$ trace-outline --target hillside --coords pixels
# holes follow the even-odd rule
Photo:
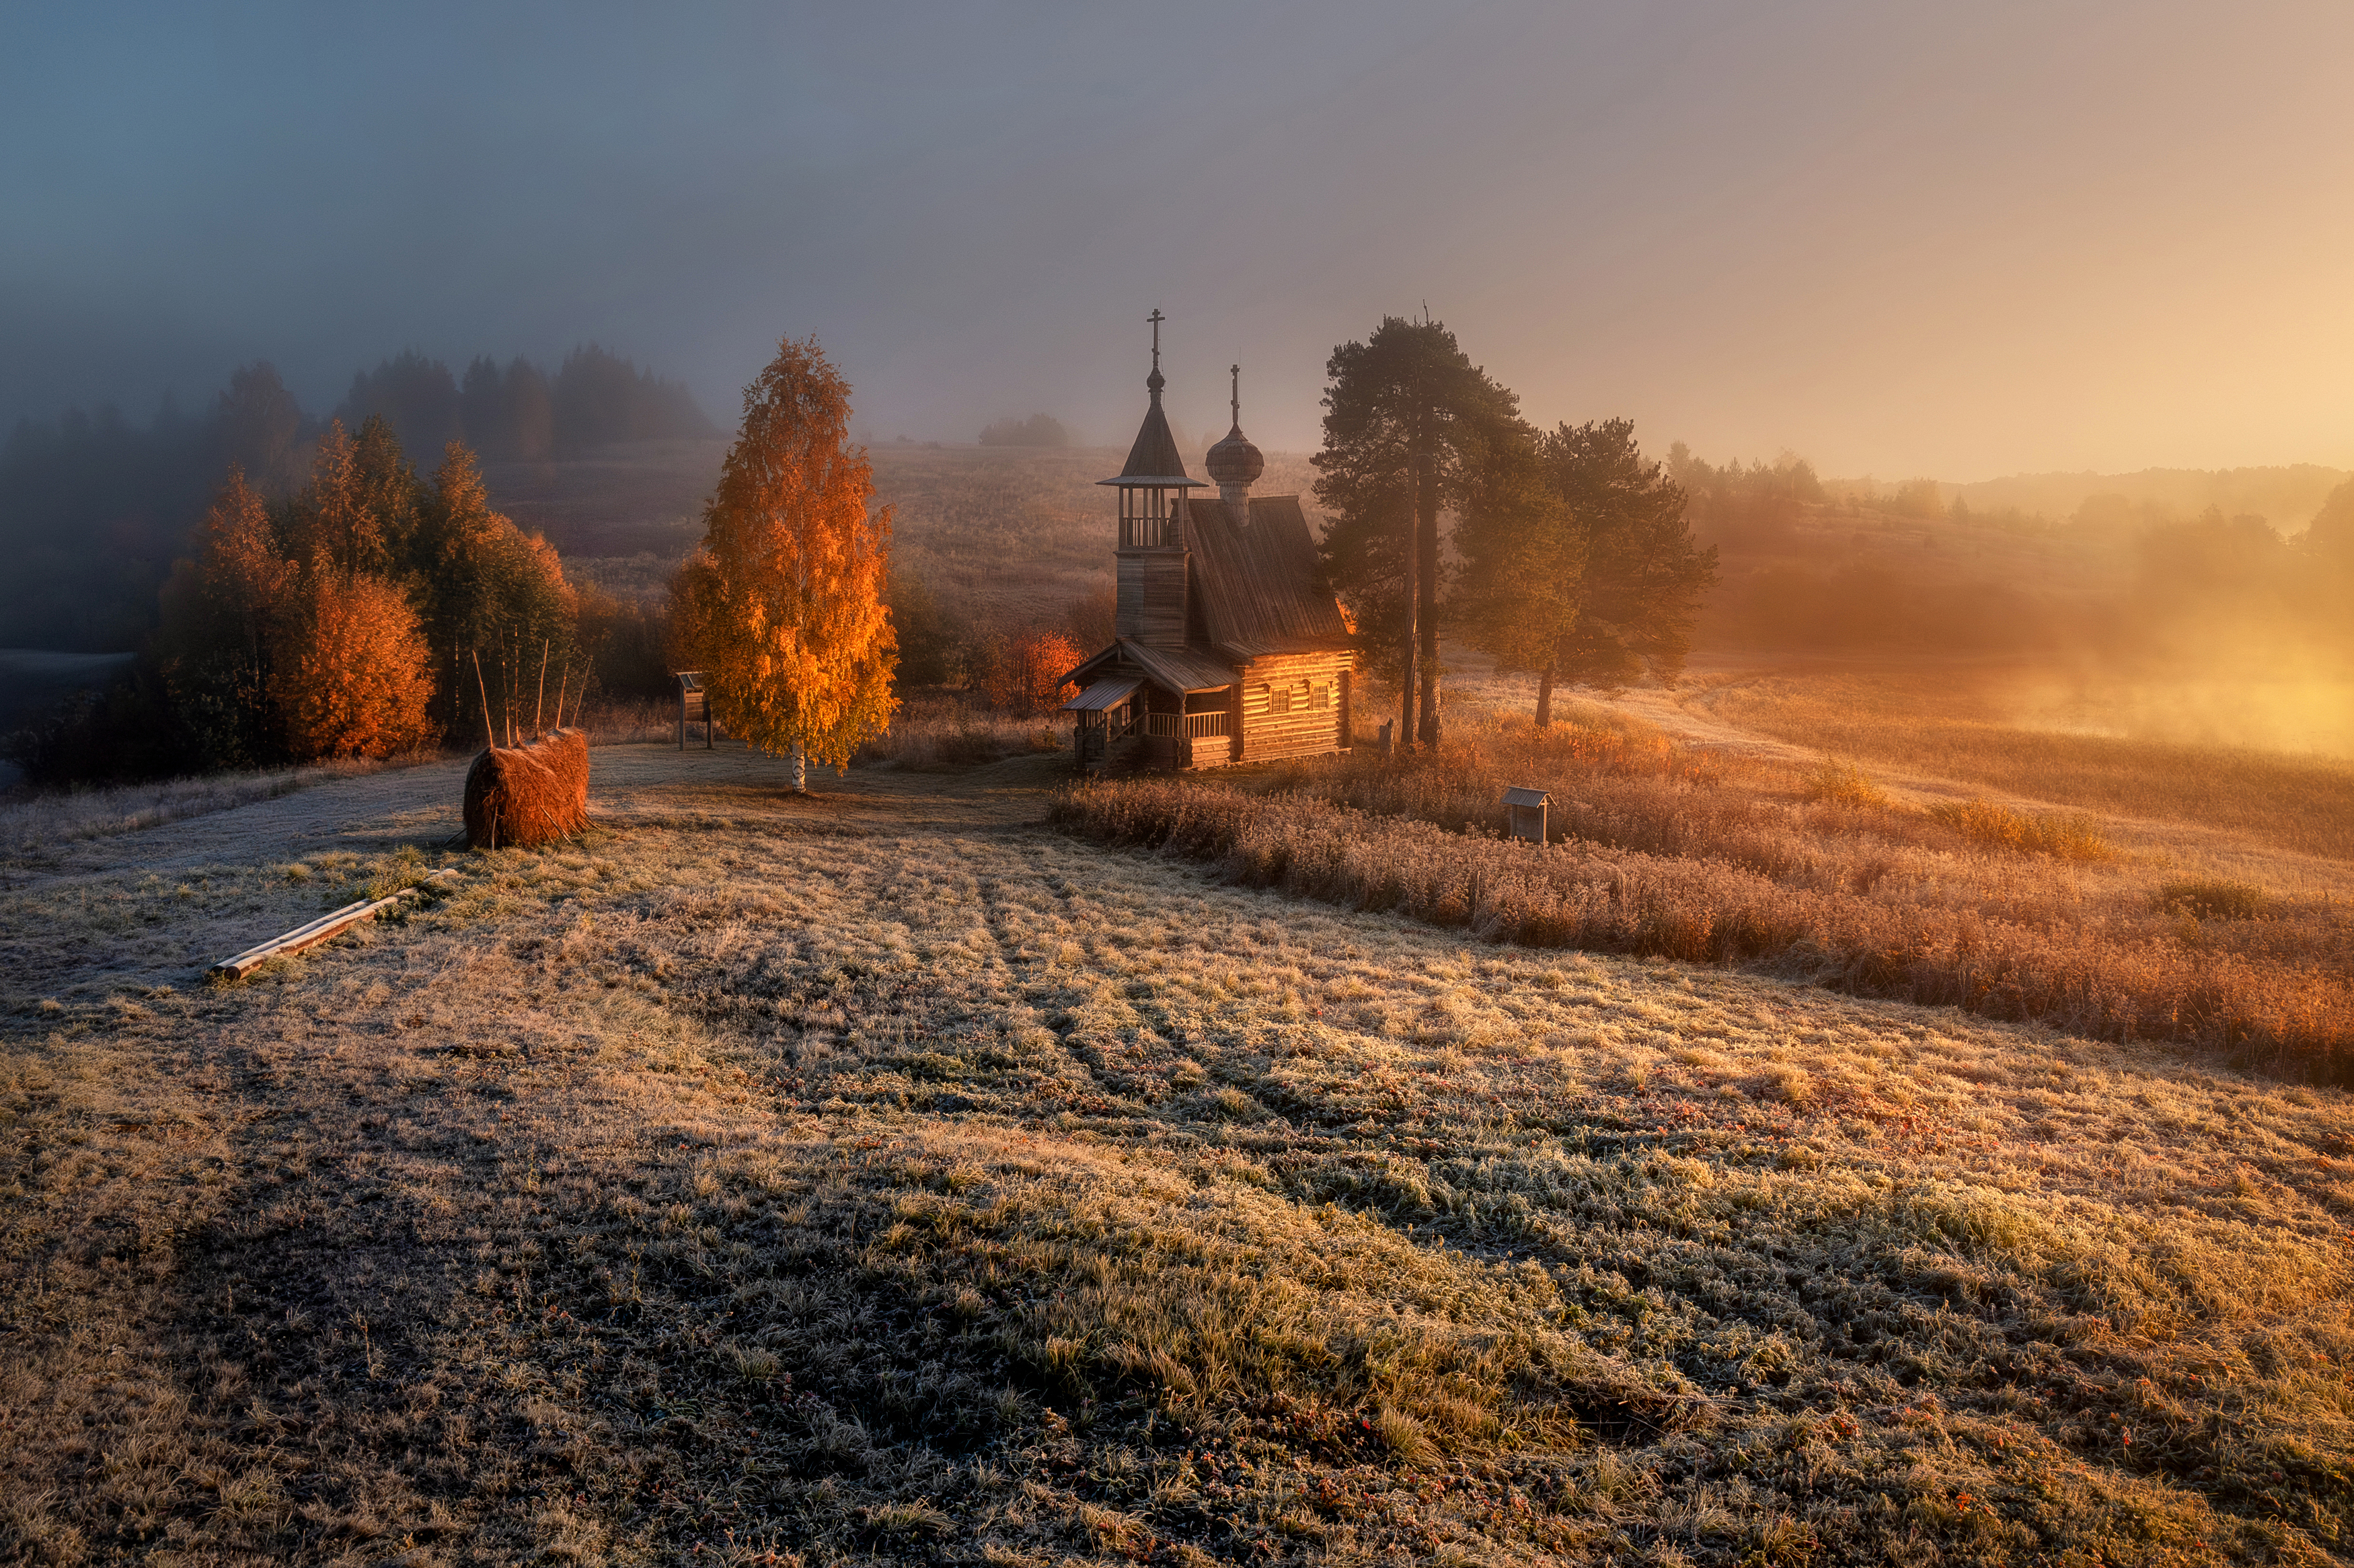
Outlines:
[[[1973,510],[1988,511],[2013,508],[2062,522],[2094,496],[2111,496],[2187,519],[2212,506],[2229,515],[2259,514],[2285,536],[2301,533],[2333,489],[2354,476],[2347,471],[2310,463],[2223,470],[2149,469],[2129,473],[2062,472],[2014,475],[1988,481],[1939,486],[1948,500],[1959,495]]]
[[[1091,848],[1037,826],[1055,761],[1022,758],[953,775],[859,770],[796,802],[763,758],[637,746],[597,752],[596,833],[555,852],[470,858],[455,895],[228,990],[197,980],[202,961],[445,858],[460,765],[377,774],[119,838],[41,846],[6,867],[0,1162],[0,1417],[8,1423],[0,1552],[33,1559],[482,1561],[1528,1562],[2321,1561],[2349,1527],[2347,1097],[2252,1079],[2168,1050],[2107,1046],[1719,970],[1480,945],[1459,933],[1243,890],[1161,859]]]
[[[872,449],[878,501],[894,508],[896,561],[982,623],[1058,617],[1070,600],[1109,580],[1116,509],[1110,493],[1096,482],[1119,471],[1126,452],[1109,450],[946,447],[893,442]],[[585,458],[542,464],[493,463],[483,469],[494,503],[525,527],[546,533],[577,577],[632,596],[658,594],[671,569],[701,536],[700,514],[727,447],[725,441],[630,443]],[[1272,454],[1257,491],[1268,494],[1309,491],[1314,472],[1302,455]]]

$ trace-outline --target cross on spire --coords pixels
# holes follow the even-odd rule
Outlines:
[[[1161,323],[1167,319],[1157,306],[1148,318],[1152,329],[1152,370],[1159,372],[1159,328]]]
[[[1232,412],[1232,424],[1235,430],[1239,431],[1239,397],[1238,393],[1239,367],[1238,363],[1229,366],[1232,379],[1232,392],[1230,399],[1230,406]]]

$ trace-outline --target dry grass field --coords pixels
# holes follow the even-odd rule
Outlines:
[[[1682,705],[1734,726],[1844,758],[1871,759],[1924,774],[2127,816],[2194,822],[2251,837],[2297,853],[2354,862],[2354,761],[2343,757],[2221,747],[2149,735],[2071,733],[2050,719],[2137,724],[2139,706],[2124,713],[2068,701],[2052,675],[2032,669],[1964,666],[1945,669],[1887,668],[1726,673],[1701,680],[1679,699]],[[2329,729],[2309,724],[2296,733],[2325,739]],[[2269,706],[2256,693],[2248,699],[2258,710]],[[2338,693],[2338,704],[2354,704],[2354,694]]]
[[[597,751],[593,833],[557,851],[470,857],[457,889],[232,989],[202,982],[203,961],[432,865],[454,824],[460,763],[382,773],[12,861],[0,922],[0,1555],[22,1562],[779,1563],[2319,1563],[2345,1553],[2354,1515],[2347,1299],[2354,1168],[2344,1094],[2249,1077],[2161,1046],[2110,1044],[1673,962],[1499,946],[1419,921],[1298,901],[1044,828],[1056,764],[1033,755],[946,773],[864,766],[796,801],[764,758],[640,746]]]
[[[1387,759],[1370,749],[1225,778],[1130,780],[1078,792],[1056,806],[1056,820],[1093,838],[1217,863],[1229,876],[1362,908],[1397,909],[1493,939],[1751,966],[1871,994],[1941,1004],[2102,1038],[2172,1040],[2223,1048],[2276,1073],[2342,1082],[2354,1075],[2354,880],[2343,862],[2285,852],[2246,835],[1972,795],[1902,799],[1857,765],[1680,743],[1613,708],[1572,705],[1568,721],[1540,733],[1523,717],[1458,697],[1440,751]],[[1553,848],[1500,842],[1508,784],[1553,789]],[[2277,801],[2266,821],[2299,842],[2325,841],[2344,823],[2327,797]]]

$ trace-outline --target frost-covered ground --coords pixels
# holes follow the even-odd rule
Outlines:
[[[0,905],[6,1057],[0,1064],[0,1542],[34,1560],[615,1561],[2125,1562],[2341,1553],[2349,1507],[2347,1249],[2354,1197],[2345,1096],[2247,1079],[2167,1052],[2103,1046],[1711,970],[1467,945],[1459,935],[1215,885],[1192,868],[1079,844],[1039,827],[1055,759],[1024,757],[951,775],[861,770],[794,801],[766,758],[626,746],[595,753],[598,833],[548,853],[453,854],[459,763],[362,777],[13,863]],[[202,983],[201,964],[337,903],[462,857],[456,893],[228,990]]]

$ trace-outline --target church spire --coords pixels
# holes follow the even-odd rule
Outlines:
[[[1152,328],[1152,364],[1146,384],[1150,397],[1148,408],[1121,474],[1098,483],[1118,487],[1121,495],[1120,544],[1122,548],[1182,545],[1182,502],[1186,490],[1199,483],[1189,477],[1161,405],[1161,392],[1167,382],[1160,367],[1160,325],[1167,319],[1157,307],[1147,319]]]

